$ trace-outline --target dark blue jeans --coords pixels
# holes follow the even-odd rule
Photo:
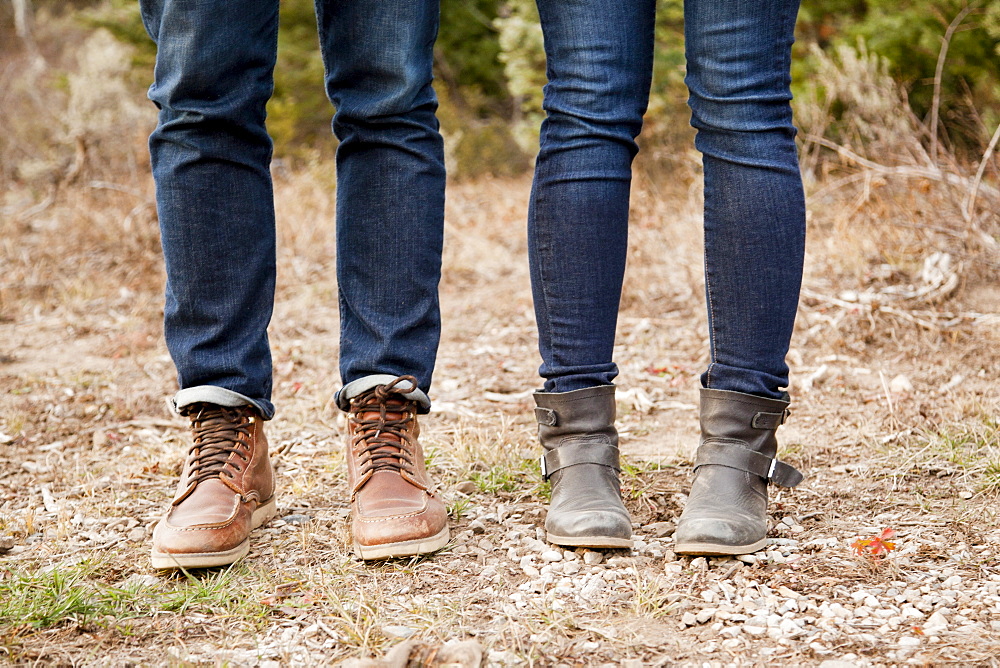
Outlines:
[[[160,110],[150,149],[167,275],[165,318],[165,338],[179,375],[178,407],[203,400],[225,405],[251,403],[271,417],[271,361],[267,334],[275,288],[274,208],[269,166],[273,146],[265,128],[265,106],[273,90],[272,74],[277,50],[278,0],[139,0],[145,25],[158,47],[155,78],[148,95]],[[339,403],[397,374],[413,374],[421,389],[413,395],[426,407],[440,332],[438,293],[442,246],[445,169],[432,80],[432,51],[438,24],[438,0],[317,0],[320,46],[326,66],[326,90],[336,109],[332,127],[340,142],[337,154],[337,270],[341,318],[340,369],[344,384]]]
[[[799,0],[685,0],[685,29],[689,102],[705,175],[705,270],[712,361],[701,379],[705,387],[779,398],[788,382],[787,353],[797,307],[804,253],[805,210],[790,108],[790,54]],[[655,0],[537,0],[544,32],[549,82],[543,98],[547,116],[543,125],[529,215],[529,256],[546,392],[563,392],[611,383],[618,373],[612,354],[626,255],[631,166],[648,98],[652,65]]]

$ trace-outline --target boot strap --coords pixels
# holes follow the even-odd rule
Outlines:
[[[540,459],[541,469],[543,480],[548,480],[550,476],[559,470],[579,464],[596,464],[609,467],[620,472],[619,457],[619,447],[603,442],[570,442],[559,446],[545,453]]]
[[[699,448],[696,455],[695,470],[702,466],[710,465],[723,466],[751,473],[782,487],[791,488],[796,486],[802,481],[804,476],[792,466],[748,449],[734,442],[712,440],[704,442]]]

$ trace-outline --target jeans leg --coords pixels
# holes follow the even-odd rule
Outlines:
[[[543,124],[529,211],[528,236],[531,278],[546,392],[565,392],[611,383],[618,373],[612,355],[625,263],[632,161],[638,150],[634,138],[639,134],[648,99],[652,66],[655,0],[537,0],[545,42],[548,81],[543,99],[547,117]]]
[[[703,153],[705,188],[705,249],[706,285],[711,343],[711,362],[701,381],[705,387],[779,398],[788,382],[788,368],[785,362],[797,308],[803,264],[805,229],[805,209],[790,107],[790,62],[798,0],[762,0],[750,3],[725,0],[685,0],[685,24],[688,83],[693,126],[697,129],[696,147]]]
[[[165,314],[165,337],[183,390],[205,386],[218,387],[246,397],[270,417],[271,362],[266,330],[272,311],[275,276],[275,245],[273,200],[269,168],[272,146],[264,126],[266,101],[270,98],[277,42],[278,0],[140,0],[143,21],[157,46],[155,78],[148,95],[159,110],[159,122],[149,142],[167,276]]]
[[[344,385],[372,376],[412,374],[423,392],[429,391],[440,334],[438,290],[442,254],[445,175],[443,144],[435,114],[437,102],[432,86],[433,45],[438,31],[438,0],[316,0],[328,95],[337,110],[332,127],[338,138],[337,269],[341,318],[340,368]]]

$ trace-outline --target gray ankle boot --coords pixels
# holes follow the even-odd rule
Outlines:
[[[696,455],[694,477],[689,497],[677,526],[674,552],[688,555],[735,555],[755,552],[766,545],[767,519],[767,485],[771,482],[783,487],[795,487],[804,477],[795,468],[776,460],[777,446],[775,432],[788,416],[788,401],[769,399],[737,392],[701,389],[701,443]]]
[[[545,479],[551,481],[551,501],[545,525],[549,542],[559,545],[604,548],[632,547],[631,519],[622,501],[618,474],[619,470],[618,436],[614,424],[616,410],[614,385],[608,385],[561,393],[534,393],[540,440],[545,450],[542,460],[542,472]]]

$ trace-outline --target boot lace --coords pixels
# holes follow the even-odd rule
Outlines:
[[[413,391],[418,387],[416,378],[408,376],[402,376],[387,384],[379,386],[353,399],[351,403],[351,421],[355,431],[352,441],[352,449],[361,459],[360,473],[362,484],[377,471],[405,472],[411,480],[414,475],[414,458],[410,430],[413,420],[410,403],[403,395]],[[399,413],[400,417],[389,418],[389,413]],[[409,387],[401,386],[404,382],[409,383]]]
[[[188,457],[190,462],[188,484],[193,487],[203,481],[224,476],[234,480],[235,474],[242,471],[242,466],[232,455],[237,455],[239,460],[244,464],[250,461],[248,445],[246,441],[250,436],[251,425],[245,407],[230,408],[206,404],[194,404],[183,414],[191,419],[194,436],[194,443],[188,451]]]

